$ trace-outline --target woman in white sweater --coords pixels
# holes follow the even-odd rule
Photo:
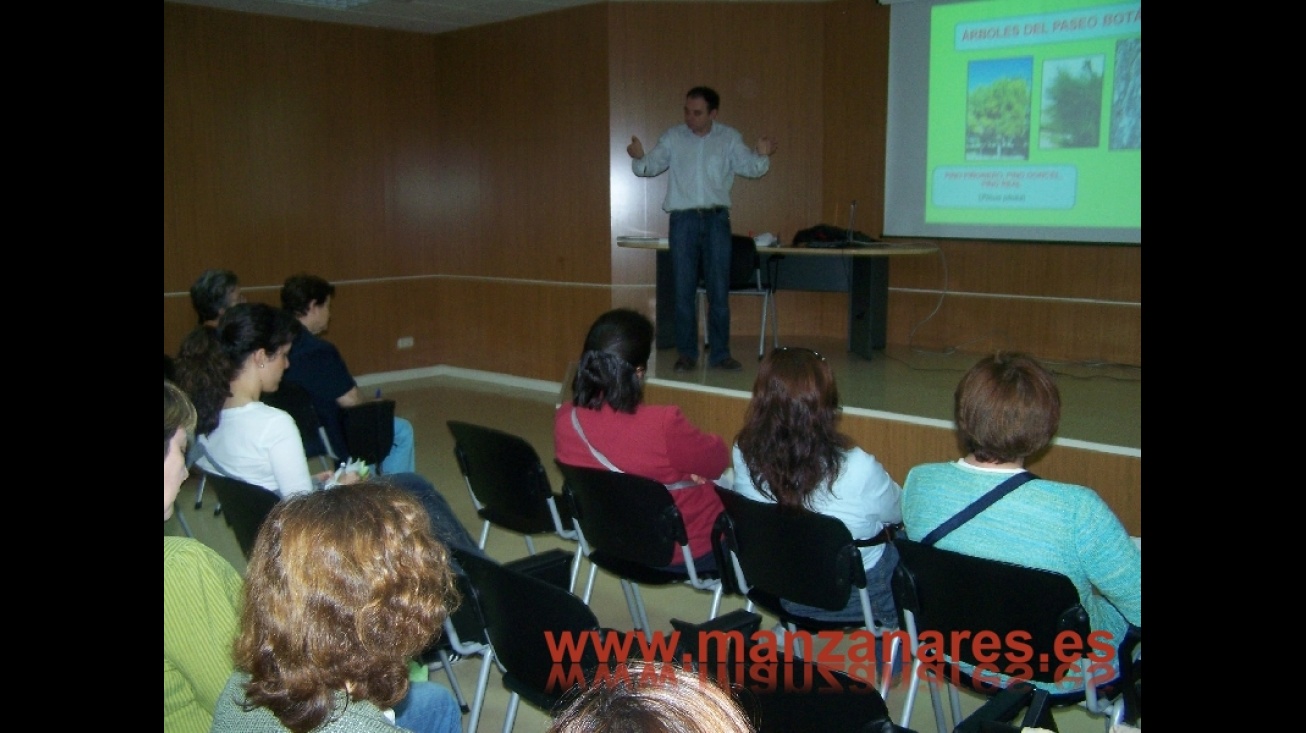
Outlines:
[[[892,526],[901,521],[901,488],[874,457],[852,443],[851,438],[837,431],[839,400],[833,372],[824,358],[814,350],[798,348],[780,348],[772,352],[760,365],[745,419],[733,450],[734,490],[748,498],[806,509],[839,519],[849,530],[854,540],[865,540],[861,549],[874,620],[881,629],[897,627],[897,614],[890,583],[899,556],[889,539]],[[853,592],[845,609],[836,612],[782,601],[788,610],[810,617],[831,620],[861,620],[862,612],[859,593]]]
[[[260,402],[262,392],[275,392],[289,363],[287,355],[299,324],[288,312],[262,303],[241,303],[226,309],[215,327],[202,326],[194,330],[183,343],[176,366],[179,383],[190,396],[198,412],[196,465],[203,470],[228,476],[269,489],[284,498],[310,492],[332,479],[331,471],[311,475],[299,432],[290,414]],[[447,502],[427,479],[415,473],[394,473],[380,478],[417,496],[429,514],[435,533],[447,544],[469,552],[482,552]],[[361,480],[357,473],[348,472],[334,479],[334,483],[351,484]]]
[[[321,483],[330,477],[329,472],[313,477],[308,470],[301,436],[290,414],[259,401],[263,392],[275,392],[289,363],[287,357],[298,323],[285,311],[260,303],[245,303],[228,308],[215,327],[202,326],[194,330],[183,343],[177,366],[180,385],[190,394],[198,412],[196,465],[204,471],[229,476],[271,490],[284,498],[314,490],[314,477]],[[357,474],[340,478],[340,484],[358,480]]]

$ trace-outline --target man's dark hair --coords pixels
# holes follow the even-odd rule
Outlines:
[[[703,86],[696,86],[686,94],[686,98],[702,98],[707,104],[708,111],[710,112],[718,109],[720,99],[718,93],[709,87]]]
[[[307,274],[297,274],[289,277],[285,280],[280,292],[282,308],[297,316],[304,316],[314,303],[322,304],[335,293],[335,287],[323,278]]]
[[[222,269],[210,269],[203,272],[191,287],[189,292],[193,307],[198,316],[198,322],[215,321],[227,306],[226,300],[228,295],[239,283],[237,275],[232,270]]]

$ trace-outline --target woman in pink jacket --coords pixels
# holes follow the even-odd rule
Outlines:
[[[555,457],[560,463],[584,467],[616,469],[666,484],[684,520],[696,568],[703,572],[715,569],[710,540],[712,526],[723,508],[712,483],[730,464],[730,452],[722,437],[700,431],[675,405],[644,405],[644,380],[654,336],[654,326],[646,316],[629,309],[616,309],[602,314],[588,331],[573,385],[573,402],[560,407],[555,417]],[[668,559],[669,566],[684,562],[678,552]]]

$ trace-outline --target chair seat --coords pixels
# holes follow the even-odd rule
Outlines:
[[[512,511],[504,511],[501,507],[486,505],[477,510],[477,514],[481,519],[501,528],[525,535],[537,534],[556,531],[546,505],[540,502],[537,513],[530,515],[525,514],[520,510],[525,507],[517,507]],[[568,506],[555,493],[554,497],[561,522],[561,531],[573,531],[574,529]]]
[[[724,677],[737,692],[740,704],[757,724],[758,733],[789,733],[793,731],[827,731],[831,733],[905,733],[907,729],[893,725],[884,698],[867,682],[821,664],[796,658],[771,660],[750,650],[762,619],[758,613],[739,610],[700,624],[690,624],[673,618],[672,625],[680,635],[682,648],[698,650],[699,673],[712,675],[719,681]],[[745,647],[704,645],[705,635],[728,638],[734,632]]]
[[[447,424],[454,441],[454,453],[472,502],[482,523],[477,545],[485,550],[491,526],[521,535],[529,554],[535,555],[534,535],[551,534],[568,541],[576,541],[578,537],[568,503],[552,490],[550,480],[535,448],[522,437],[493,428],[450,419]],[[574,551],[568,588],[573,588],[580,568],[582,551],[578,543]]]
[[[1014,699],[1028,707],[1033,726],[1046,727],[1054,707],[1082,704],[1090,714],[1103,715],[1106,727],[1139,713],[1137,695],[1122,695],[1131,686],[1091,679],[1098,670],[1091,666],[1090,620],[1073,582],[1061,573],[972,556],[900,538],[895,544],[901,556],[892,581],[895,601],[915,657],[902,718],[909,725],[912,706],[921,678],[930,677],[945,683],[951,703],[953,726],[962,731],[961,709],[957,688],[964,687],[998,699],[984,715]],[[944,657],[938,665],[923,666],[920,651],[924,631],[940,634],[944,639],[971,639],[978,629],[993,635],[995,642],[984,649],[986,659],[979,656],[978,644],[960,644],[949,652],[961,658]],[[1061,690],[1065,666],[1056,660],[1073,653],[1077,658],[1071,671],[1080,679],[1090,679],[1089,686]],[[936,684],[928,685],[936,724],[941,733],[948,728]],[[1130,666],[1131,653],[1123,653],[1119,674],[1132,682],[1136,679]],[[970,665],[987,664],[989,672],[968,674],[957,661]],[[1016,663],[1010,656],[1014,654],[1040,663]],[[1009,640],[1015,632],[1021,634],[1019,646]],[[1034,683],[1025,695],[1023,681]]]
[[[590,561],[599,567],[613,574],[636,583],[652,585],[669,585],[687,582],[691,579],[685,566],[658,568],[626,560],[596,549],[589,556]],[[697,571],[698,580],[719,580],[719,573]]]
[[[666,485],[645,477],[603,469],[569,465],[558,462],[565,479],[563,494],[571,508],[584,554],[591,560],[591,570],[582,599],[588,602],[592,592],[596,568],[602,568],[621,579],[634,626],[646,634],[653,632],[639,590],[640,584],[665,585],[686,582],[698,590],[713,593],[708,618],[716,616],[724,589],[719,572],[699,573],[690,555],[684,521]],[[673,569],[666,566],[673,553],[680,553],[686,564]]]
[[[539,710],[545,711],[552,710],[565,695],[570,692],[570,688],[560,690],[555,693],[547,693],[536,688],[509,672],[503,672],[502,677],[502,683],[505,689],[517,695],[529,705]]]
[[[860,616],[852,620],[842,620],[834,621],[814,618],[794,613],[784,607],[780,597],[758,588],[752,588],[746,595],[747,599],[757,606],[777,617],[780,622],[788,625],[792,624],[800,629],[811,631],[832,631],[864,627],[864,622]]]

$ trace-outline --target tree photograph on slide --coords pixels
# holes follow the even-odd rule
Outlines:
[[[1040,127],[1040,148],[1047,149],[1069,148],[1097,148],[1100,144],[1103,85],[1103,70],[1105,59],[1104,55],[1092,55],[1069,59],[1050,60],[1043,63],[1043,84]]]
[[[974,61],[968,64],[968,83],[965,148],[967,160],[1028,160],[1030,144],[1032,81],[1033,58],[1027,56],[1014,58]]]

